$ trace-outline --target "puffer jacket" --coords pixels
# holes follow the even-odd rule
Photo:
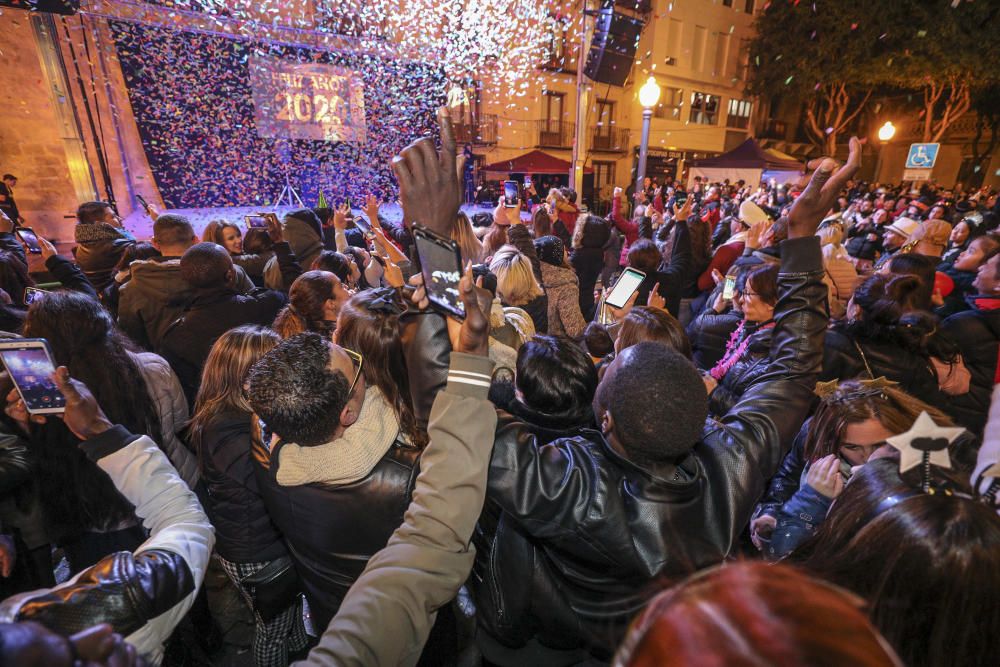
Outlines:
[[[750,340],[739,359],[731,366],[709,397],[709,411],[711,415],[721,418],[738,402],[748,388],[757,382],[758,378],[768,371],[772,337],[775,328],[756,324],[745,334]]]
[[[111,238],[93,241],[81,241],[74,247],[73,252],[75,259],[87,278],[95,288],[99,292],[108,287],[113,280],[116,267],[126,249],[137,242],[123,233],[121,238]]]
[[[960,345],[964,361],[971,374],[971,385],[968,393],[950,398],[946,409],[960,424],[978,436],[983,435],[990,404],[990,397],[995,385],[1000,382],[1000,296],[979,296],[969,298],[969,303],[974,309],[955,314],[944,321],[941,328],[948,337]]]
[[[193,291],[180,275],[180,257],[157,257],[149,260],[133,262],[130,268],[131,278],[119,290],[118,322],[123,331],[136,343],[148,350],[158,350],[167,329],[182,313],[186,304],[193,297]],[[245,295],[256,288],[243,269],[236,265],[236,291]]]
[[[269,452],[262,444],[254,442],[253,454],[259,489],[270,517],[284,537],[303,586],[315,628],[325,628],[336,613],[349,588],[361,574],[371,557],[384,547],[393,531],[401,525],[419,473],[419,450],[398,439],[366,477],[356,482],[337,486],[317,483],[297,486],[281,486],[277,480],[282,442],[277,443]]]
[[[582,336],[586,324],[579,305],[579,280],[572,269],[541,262],[541,273],[548,303],[547,308],[548,334],[553,335],[564,335],[574,339]]]
[[[179,481],[176,471],[154,442],[146,436],[135,436],[119,425],[80,444],[81,449],[107,474],[118,489],[135,507],[149,533],[147,540],[133,552],[123,551],[111,554],[67,581],[52,588],[15,595],[0,603],[0,617],[5,621],[36,621],[65,637],[102,623],[107,623],[152,664],[159,664],[165,642],[190,609],[204,578],[214,542],[213,529],[194,493]]]
[[[270,518],[260,492],[252,457],[251,414],[239,412],[228,412],[219,415],[207,425],[202,435],[198,456],[202,476],[206,489],[206,511],[217,533],[216,549],[223,558],[231,562],[260,562],[274,560],[288,554],[279,532]]]
[[[706,307],[688,327],[686,331],[692,347],[692,357],[696,366],[703,370],[709,370],[723,358],[729,338],[739,325],[743,318],[742,314],[731,309],[718,314],[710,307]]]
[[[678,577],[723,560],[732,550],[768,480],[776,471],[811,403],[816,374],[820,368],[822,336],[826,321],[819,240],[801,239],[786,243],[771,366],[721,421],[708,420],[701,439],[678,465],[644,469],[621,457],[596,430],[541,445],[531,428],[511,416],[500,416],[490,469],[487,498],[499,506],[512,529],[485,536],[487,547],[477,551],[477,568],[483,580],[473,580],[482,629],[501,644],[517,649],[533,637],[543,646],[564,651],[584,647],[601,659],[612,654],[630,619],[648,600],[651,582],[663,577]]]
[[[605,659],[614,651],[629,620],[648,600],[652,582],[661,577],[681,577],[693,570],[719,562],[732,552],[767,481],[778,468],[811,403],[827,319],[819,239],[811,238],[785,242],[771,367],[722,421],[708,420],[701,439],[678,465],[644,469],[620,457],[597,431],[585,431],[541,446],[532,428],[511,415],[501,414],[494,445],[487,498],[501,508],[506,520],[496,532],[482,535],[483,549],[477,549],[477,569],[483,579],[472,581],[483,632],[515,651],[533,637],[543,646],[558,650],[582,647]],[[417,333],[403,337],[407,350],[420,350],[420,365],[409,364],[411,383],[428,384],[422,377],[438,378],[437,387],[444,386],[449,345],[443,319],[424,317]],[[414,395],[417,415],[426,414],[427,400]]]
[[[178,379],[165,359],[153,353],[130,354],[137,364],[145,382],[148,391],[155,404],[161,427],[162,439],[160,444],[182,479],[194,490],[199,480],[200,476],[197,460],[193,454],[180,439],[177,434],[185,427],[189,418],[188,404]]]

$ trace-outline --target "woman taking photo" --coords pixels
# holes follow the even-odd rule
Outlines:
[[[747,388],[769,368],[771,337],[774,326],[774,311],[778,296],[777,289],[778,265],[767,265],[753,269],[748,273],[742,291],[738,293],[743,319],[731,336],[723,358],[710,370],[710,375],[718,384],[709,397],[711,414],[721,417],[737,402]],[[713,307],[717,311],[721,308],[722,296],[721,291]]]
[[[188,486],[194,489],[199,479],[196,460],[175,435],[188,419],[187,405],[178,380],[164,360],[155,354],[134,351],[134,345],[120,332],[106,310],[94,299],[75,292],[52,292],[29,307],[24,329],[25,336],[47,339],[57,366],[65,365],[73,376],[87,385],[111,421],[136,434],[148,434],[160,446]],[[60,420],[50,420],[43,426],[24,428],[39,459],[37,483],[42,509],[52,541],[63,547],[74,574],[116,551],[134,549],[145,540],[145,533],[130,504],[115,487],[110,478],[77,447],[78,441]]]
[[[302,605],[297,601],[266,623],[254,609],[252,589],[243,581],[287,554],[287,548],[271,521],[259,493],[252,457],[252,412],[244,392],[244,381],[250,367],[282,339],[268,327],[244,326],[229,330],[216,341],[206,361],[190,427],[190,440],[197,454],[202,476],[207,488],[205,509],[216,531],[216,552],[225,571],[254,613],[255,627],[253,646],[254,663],[259,667],[283,666],[289,663],[289,653],[304,649],[308,640],[302,620]]]

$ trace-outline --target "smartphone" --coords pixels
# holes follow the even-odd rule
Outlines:
[[[645,272],[632,268],[626,268],[608,295],[605,301],[607,304],[615,308],[621,308],[625,306],[631,297],[639,288],[646,275]]]
[[[413,235],[421,266],[426,292],[431,305],[448,315],[461,319],[465,318],[464,305],[460,299],[459,284],[462,274],[462,263],[460,250],[456,242],[442,237],[419,225],[413,225]]]
[[[725,278],[722,296],[726,300],[732,300],[735,294],[736,278],[734,275],[727,275]]]
[[[65,399],[51,378],[55,371],[51,353],[45,339],[20,339],[0,342],[0,357],[30,415],[63,413],[65,409]]]
[[[504,181],[504,194],[505,208],[517,208],[519,196],[519,187],[517,181]]]
[[[15,234],[21,239],[29,253],[36,254],[41,254],[42,251],[41,246],[33,229],[25,227],[20,227],[15,230]]]
[[[136,197],[144,209],[147,214],[150,214],[151,210],[150,206],[143,196],[137,193]]]
[[[675,204],[680,207],[684,206],[686,202],[688,197],[688,193],[682,190],[678,190],[675,194]]]
[[[245,215],[245,222],[247,229],[258,228],[266,229],[268,227],[267,220],[268,214]]]
[[[49,293],[49,291],[34,287],[26,287],[24,291],[24,305],[27,306],[39,300]]]

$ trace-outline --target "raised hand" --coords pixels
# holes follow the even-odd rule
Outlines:
[[[665,299],[659,293],[659,283],[656,283],[650,291],[647,298],[646,307],[667,311]]]
[[[379,200],[375,195],[371,194],[366,196],[364,212],[369,221],[373,231],[380,229],[380,225],[378,216],[379,206]]]
[[[66,399],[65,411],[62,416],[64,422],[78,439],[85,440],[100,434],[110,429],[112,425],[85,384],[71,378],[68,369],[64,366],[59,366],[52,377],[57,387]]]
[[[264,215],[267,225],[267,232],[269,237],[273,243],[281,243],[283,240],[283,229],[281,223],[278,219],[277,215],[272,213]]]
[[[822,158],[812,161],[807,165],[808,169],[816,169],[804,191],[795,201],[788,215],[788,238],[800,238],[813,236],[817,230],[820,223],[843,188],[861,166],[862,141],[853,136],[849,143],[849,156],[847,162],[838,170],[836,161],[831,158]]]
[[[679,207],[676,203],[673,205],[674,213],[674,219],[679,222],[681,221],[685,221],[690,217],[693,201],[693,197],[688,197],[683,206]]]
[[[43,261],[47,261],[51,257],[57,255],[57,251],[54,245],[46,239],[41,236],[37,236],[38,242],[41,249],[41,256]]]
[[[488,314],[492,299],[488,291],[482,288],[480,279],[478,285],[473,283],[472,264],[468,262],[464,273],[459,283],[460,297],[464,305],[466,317],[461,326],[456,340],[452,340],[454,351],[483,356],[488,356],[488,347],[490,326]]]
[[[836,454],[831,454],[813,463],[808,472],[806,481],[813,489],[827,498],[836,499],[844,489],[844,480],[840,472],[840,460]]]
[[[393,159],[392,167],[400,186],[400,195],[403,211],[404,223],[408,228],[415,222],[422,224],[443,237],[450,238],[457,216],[462,196],[461,169],[464,158],[456,159],[456,144],[450,114],[446,108],[439,108],[438,113],[442,149],[438,152],[429,138],[423,138],[412,143]]]
[[[335,229],[339,231],[343,231],[347,229],[348,221],[348,216],[350,213],[350,209],[346,203],[343,203],[335,209],[333,219]]]

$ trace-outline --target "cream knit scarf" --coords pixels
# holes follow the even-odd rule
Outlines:
[[[369,385],[358,420],[346,430],[341,437],[321,445],[308,447],[287,443],[279,451],[278,483],[282,486],[295,486],[316,483],[339,485],[355,482],[366,477],[389,450],[399,434],[399,424],[394,410],[377,387]]]

